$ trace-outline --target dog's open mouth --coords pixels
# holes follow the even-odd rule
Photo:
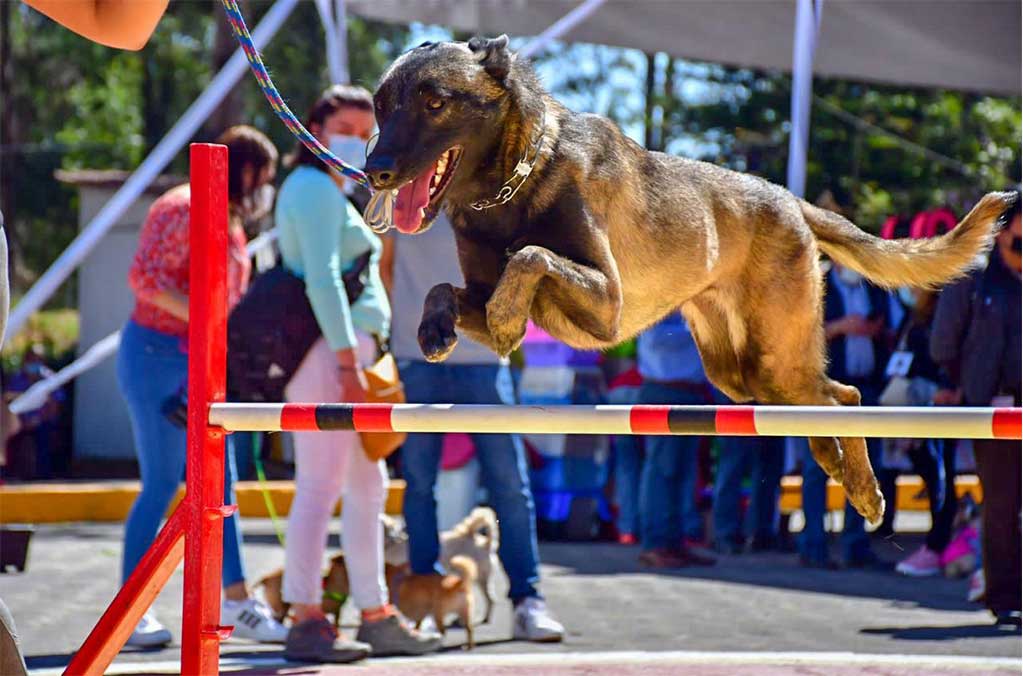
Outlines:
[[[461,147],[455,146],[442,153],[435,163],[429,167],[415,179],[402,186],[399,190],[394,210],[394,223],[398,230],[404,233],[411,234],[420,230],[424,221],[431,222],[437,215],[443,193],[449,185],[458,165],[462,152]]]

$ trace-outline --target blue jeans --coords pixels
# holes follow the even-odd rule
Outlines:
[[[828,560],[828,541],[824,526],[826,507],[827,476],[813,458],[806,439],[797,439],[803,450],[802,502],[805,524],[798,544],[801,555],[814,562],[822,562]],[[870,555],[870,541],[865,529],[865,519],[846,501],[843,529],[840,539],[843,560],[854,561]],[[879,468],[881,457],[881,439],[867,438],[869,459],[876,472]]]
[[[126,523],[121,579],[127,579],[152,543],[184,476],[186,453],[186,431],[168,422],[161,411],[164,400],[176,393],[187,377],[187,355],[180,351],[178,338],[140,326],[130,320],[123,329],[117,359],[117,375],[120,388],[129,410],[141,478],[141,491],[132,508]],[[241,558],[241,539],[239,515],[235,514],[224,520],[223,561],[223,583],[225,587],[245,579]],[[236,472],[232,439],[228,435],[225,447],[225,503],[235,503],[233,488]]]
[[[643,466],[642,438],[635,435],[614,435],[612,439],[614,462],[615,497],[618,508],[617,528],[619,533],[638,535],[640,531],[640,511],[639,507],[640,479]],[[608,398],[610,404],[629,405],[638,403],[640,387],[619,387],[610,392]]]
[[[518,435],[496,434],[472,434],[481,473],[481,479],[500,524],[500,541],[498,554],[510,582],[509,596],[513,601],[538,596],[539,564],[534,504],[529,484],[524,447]],[[409,538],[409,558],[413,574],[443,572],[439,563],[440,552],[434,492],[441,460],[442,434],[410,434],[401,449],[402,474],[405,480],[404,511]],[[511,376],[508,366],[486,365],[433,364],[427,362],[401,360],[398,365],[409,403],[514,404],[514,395]]]
[[[702,520],[696,508],[695,489],[700,438],[693,436],[647,436],[646,441],[646,458],[642,471],[640,489],[641,544],[644,550],[678,547],[683,536],[698,538],[702,535]],[[696,393],[657,383],[647,382],[640,387],[639,402],[645,404],[706,404],[705,399]]]
[[[780,481],[784,469],[785,451],[785,439],[775,437],[720,437],[718,446],[719,450],[714,489],[713,512],[715,539],[720,542],[737,542],[745,536],[772,538],[777,534]],[[746,527],[744,532],[740,508],[741,483],[748,467],[751,475],[751,489],[749,505],[746,515]]]

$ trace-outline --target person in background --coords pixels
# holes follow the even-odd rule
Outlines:
[[[647,436],[646,441],[646,457],[641,475],[640,496],[642,563],[653,568],[677,568],[692,565],[712,565],[714,560],[686,546],[684,539],[701,539],[702,519],[697,510],[695,492],[700,438],[693,436]],[[704,373],[696,344],[680,313],[675,312],[640,335],[637,341],[638,366],[643,382],[639,394],[639,404],[707,404],[710,400],[710,385]]]
[[[829,362],[828,376],[859,389],[863,405],[876,405],[886,364],[885,337],[888,302],[885,292],[867,283],[859,273],[835,262],[825,278],[824,316]],[[803,480],[802,497],[805,525],[799,541],[800,559],[808,567],[834,568],[830,558],[824,524],[826,505],[827,476],[813,459],[805,438],[797,441],[803,449]],[[844,566],[852,568],[884,567],[872,549],[863,518],[847,502],[841,541]],[[880,440],[867,438],[868,453],[875,470],[879,467],[881,452]],[[886,497],[889,506],[894,502]]]
[[[897,564],[896,571],[907,576],[922,577],[940,574],[941,556],[952,539],[952,530],[958,506],[955,488],[955,442],[931,439],[884,439],[885,447],[907,455],[914,472],[923,479],[928,494],[932,525],[922,546]],[[887,371],[890,380],[880,403],[887,406],[929,406],[940,385],[945,384],[941,370],[930,357],[929,346],[932,320],[938,295],[933,291],[903,287],[897,292],[904,307],[903,320],[896,333],[894,349]],[[894,513],[896,505],[891,504],[888,509]],[[904,395],[898,392],[904,388]]]
[[[1004,227],[996,237],[996,245],[985,268],[942,290],[935,313],[930,342],[931,357],[946,370],[953,387],[939,391],[934,398],[935,403],[948,405],[1019,407],[1021,400],[1021,227],[1019,190],[1016,202],[1003,216]],[[1021,550],[1020,514],[1023,507],[1023,458],[1018,440],[976,439],[972,444],[984,495],[981,527],[983,574],[986,587],[984,602],[998,623],[1019,626],[1022,595],[1020,570],[1023,565]]]
[[[440,638],[412,630],[391,604],[384,574],[382,515],[387,491],[387,474],[383,461],[371,461],[363,450],[357,432],[300,432],[294,435],[295,465],[295,497],[288,517],[282,599],[290,605],[294,621],[286,640],[285,655],[289,660],[346,663],[374,655],[421,654],[439,649]],[[286,163],[294,168],[281,186],[275,212],[283,267],[304,281],[306,293],[322,333],[303,360],[284,391],[287,401],[365,402],[367,385],[362,368],[373,363],[376,347],[375,337],[387,338],[391,310],[379,273],[381,242],[346,198],[350,181],[332,172],[300,142]],[[335,85],[323,92],[307,114],[306,127],[322,143],[347,162],[361,166],[363,149],[375,126],[371,93],[360,87]],[[352,599],[362,612],[356,641],[343,639],[321,609],[321,578],[329,521],[338,499],[343,496],[342,535]],[[348,298],[343,275],[363,264],[364,289],[351,303]]]
[[[399,366],[407,400],[416,403],[489,404],[513,405],[514,393],[509,364],[482,345],[460,335],[457,346],[443,363],[426,362],[416,340],[425,297],[436,283],[462,283],[451,224],[442,213],[429,230],[414,237],[392,236],[385,239],[386,250],[383,272],[393,302],[392,349]],[[514,604],[513,635],[515,639],[545,642],[560,641],[565,633],[561,624],[553,617],[539,591],[539,559],[534,508],[523,443],[519,435],[495,434],[472,434],[482,481],[500,524],[499,557],[509,579],[509,597]],[[442,434],[409,434],[401,450],[401,468],[406,484],[404,510],[409,538],[409,559],[413,574],[441,574],[435,491],[441,457]]]
[[[778,503],[785,458],[785,441],[783,437],[719,437],[713,504],[714,546],[719,553],[733,555],[748,550],[752,552],[778,549],[781,545],[778,535],[779,521]],[[750,471],[751,489],[744,530],[740,507],[740,495],[741,481],[748,467]],[[722,393],[715,391],[715,403],[726,405],[732,404]]]
[[[154,202],[143,225],[128,280],[137,300],[132,316],[123,329],[117,359],[117,379],[129,411],[143,487],[126,521],[122,574],[127,579],[152,542],[183,477],[186,450],[185,431],[166,418],[161,409],[166,400],[176,396],[188,373],[187,345],[189,310],[189,224],[190,190],[187,184],[169,190]],[[267,137],[252,127],[238,126],[226,130],[216,141],[229,147],[229,237],[227,271],[228,306],[233,308],[247,288],[250,269],[241,222],[249,216],[261,188],[273,182],[279,153]],[[274,620],[268,606],[248,596],[242,560],[238,513],[224,520],[223,578],[225,598],[221,613],[222,623],[235,626],[234,636],[270,642],[283,642],[287,630]],[[128,640],[128,645],[153,646],[168,644],[172,635],[148,612]],[[232,437],[226,437],[225,503],[234,504],[233,485],[236,478]]]
[[[615,497],[618,509],[616,523],[618,543],[625,545],[637,545],[640,531],[641,516],[639,502],[640,486],[643,464],[643,437],[636,435],[614,435],[611,440],[614,453],[614,471]],[[637,368],[632,368],[614,379],[609,385],[608,403],[616,405],[631,405],[639,403],[639,398],[642,380]]]

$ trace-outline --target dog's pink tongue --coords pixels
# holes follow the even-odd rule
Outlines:
[[[432,166],[412,182],[406,184],[399,190],[394,209],[394,223],[399,231],[408,234],[415,233],[419,228],[423,219],[423,211],[429,203],[429,192],[430,184],[434,176],[436,164]]]

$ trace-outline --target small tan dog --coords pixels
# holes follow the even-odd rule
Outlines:
[[[426,617],[432,617],[438,630],[443,636],[446,632],[445,619],[449,613],[457,613],[459,618],[467,633],[467,650],[475,647],[472,622],[474,602],[473,587],[477,578],[477,565],[470,556],[456,555],[448,562],[453,574],[442,575],[408,575],[400,584],[398,598],[400,611],[419,628]]]
[[[499,534],[496,516],[493,510],[487,507],[476,507],[465,519],[448,531],[443,532],[440,537],[441,553],[441,560],[447,570],[452,570],[451,562],[455,556],[465,556],[471,558],[476,565],[476,580],[486,603],[486,610],[483,623],[489,623],[493,604],[493,600],[490,593],[490,579],[493,571],[496,567],[496,555],[499,543]]]
[[[381,518],[384,535],[385,579],[393,597],[401,578],[408,570],[408,537],[401,521],[383,514]],[[331,557],[329,569],[323,578],[323,595],[321,604],[324,612],[334,616],[335,626],[340,623],[340,609],[350,592],[349,582],[343,552]],[[287,616],[290,604],[284,602],[282,597],[283,569],[278,569],[259,580],[256,584],[257,588],[262,587],[264,599],[278,621],[282,621]]]

